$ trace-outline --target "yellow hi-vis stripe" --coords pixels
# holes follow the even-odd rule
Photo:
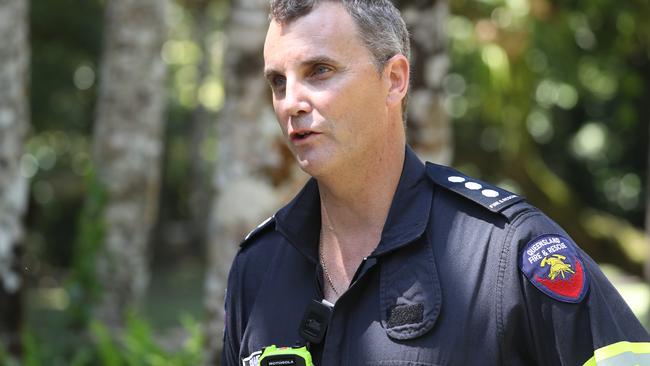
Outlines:
[[[630,356],[637,355],[650,355],[650,343],[644,342],[632,342],[622,341],[598,349],[594,352],[594,356],[586,362],[583,366],[597,366],[603,361],[624,354],[630,354]],[[630,364],[629,366],[635,366],[635,364]],[[629,365],[620,365],[623,366],[627,366]]]

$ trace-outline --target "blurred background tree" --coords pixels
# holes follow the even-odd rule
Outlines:
[[[129,307],[138,307],[146,291],[149,280],[149,263],[147,251],[151,230],[157,216],[159,193],[165,104],[166,100],[165,86],[166,67],[160,55],[167,32],[165,12],[166,0],[114,0],[106,3],[105,18],[104,45],[99,82],[100,88],[93,137],[93,155],[97,182],[105,189],[107,197],[100,220],[104,227],[97,258],[97,268],[101,294],[97,311],[98,318],[111,327],[120,327]]]
[[[20,332],[22,328],[22,294],[25,284],[22,267],[22,259],[24,235],[23,217],[27,208],[27,180],[22,173],[23,163],[24,142],[29,128],[28,80],[29,53],[27,1],[0,2],[0,48],[0,114],[0,341],[12,354],[20,354]]]
[[[262,73],[263,63],[262,51],[268,21],[267,0],[251,0],[247,1],[230,1],[229,21],[224,34],[227,44],[223,57],[223,76],[221,81],[225,90],[225,100],[217,122],[218,157],[212,183],[215,195],[211,204],[207,238],[207,267],[205,281],[206,332],[207,338],[206,366],[217,362],[222,341],[223,305],[229,265],[243,236],[265,218],[269,216],[280,201],[279,186],[287,181],[286,154],[282,154],[281,135],[277,129],[269,128],[273,123],[273,113],[270,104],[259,102],[269,99],[268,87]]]
[[[124,50],[124,59],[135,57],[123,81],[99,69],[107,64],[107,11],[116,1],[30,0],[29,13],[31,54],[29,100],[33,128],[19,159],[22,179],[29,180],[29,201],[24,242],[25,326],[22,337],[26,364],[193,364],[214,359],[219,345],[223,282],[239,238],[290,197],[304,179],[279,139],[266,88],[261,78],[261,49],[266,25],[265,0],[171,0],[166,15],[168,31],[158,28],[156,37],[145,31],[130,31],[141,42],[159,42],[159,57]],[[522,194],[553,217],[599,262],[614,264],[624,276],[608,271],[640,317],[646,320],[650,291],[637,280],[649,255],[644,207],[648,205],[650,94],[650,6],[646,1],[463,0],[439,1],[396,0],[411,30],[414,43],[413,91],[409,108],[409,139],[425,158],[450,163],[466,172]],[[112,179],[141,180],[137,175],[155,174],[161,169],[157,209],[151,206],[155,220],[147,249],[139,245],[136,271],[151,273],[141,310],[122,319],[125,328],[117,334],[95,319],[92,303],[103,292],[96,265],[103,257],[108,229],[103,213],[114,194],[106,186]],[[108,173],[106,159],[94,158],[93,146],[101,137],[99,115],[111,81],[118,84],[112,103],[133,93],[139,83],[164,83],[150,72],[160,70],[162,62],[168,71],[165,86],[145,88],[148,98],[166,98],[153,104],[167,106],[158,131],[162,156],[142,161],[141,170],[132,174]],[[124,164],[135,164],[137,152],[145,148],[135,128],[147,122],[137,97],[129,98],[134,108],[119,115],[126,147],[118,151]],[[4,94],[0,94],[0,151],[2,155],[20,129],[2,130]],[[147,232],[146,211],[128,213],[139,232]],[[136,187],[124,194],[134,202],[145,199],[146,191]],[[136,25],[143,28],[160,14],[152,10]],[[20,213],[0,205],[0,214],[19,219]],[[127,273],[126,263],[112,271],[116,278]],[[0,71],[14,62],[2,55]],[[139,62],[148,62],[150,68],[139,71]],[[10,42],[3,36],[0,55]],[[4,28],[6,16],[0,15],[0,33]],[[207,326],[206,340],[197,321]],[[0,2],[2,10],[17,1]],[[9,358],[0,350],[0,365]],[[202,342],[210,346],[203,358]],[[5,268],[0,249],[0,273]]]
[[[393,2],[401,11],[410,33],[411,39],[411,84],[408,98],[407,131],[407,136],[409,143],[417,152],[421,159],[441,164],[449,165],[453,161],[454,147],[451,121],[443,106],[445,95],[443,88],[443,81],[448,73],[450,62],[448,50],[448,39],[446,23],[449,13],[449,1],[438,0],[432,1],[401,1]]]

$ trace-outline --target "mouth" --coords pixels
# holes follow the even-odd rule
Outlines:
[[[299,131],[293,132],[290,134],[290,138],[292,142],[301,142],[307,140],[311,137],[318,135],[319,133],[313,131],[309,131],[305,130],[303,131]]]

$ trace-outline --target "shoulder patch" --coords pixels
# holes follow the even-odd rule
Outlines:
[[[268,228],[274,226],[275,222],[275,215],[273,215],[265,220],[254,229],[250,232],[248,233],[244,239],[240,244],[241,247],[245,246],[248,242],[259,234],[263,232]]]
[[[524,274],[535,287],[550,297],[560,301],[571,303],[579,303],[585,298],[589,285],[589,279],[583,263],[576,249],[576,244],[571,240],[558,234],[546,234],[533,239],[523,247],[519,260],[519,267]]]
[[[524,197],[515,194],[511,192],[467,176],[452,168],[427,162],[426,165],[427,174],[435,183],[464,197],[475,202],[489,210],[496,213],[500,213],[506,208],[524,200]]]

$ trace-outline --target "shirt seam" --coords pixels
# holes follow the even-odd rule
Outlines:
[[[500,358],[503,359],[504,334],[505,324],[504,326],[503,305],[504,294],[503,293],[504,279],[507,268],[508,259],[510,256],[511,245],[515,231],[522,226],[520,225],[531,217],[542,216],[540,212],[532,208],[529,208],[519,214],[512,220],[505,237],[499,260],[499,268],[497,276],[496,311],[496,318],[497,336],[499,347]]]

